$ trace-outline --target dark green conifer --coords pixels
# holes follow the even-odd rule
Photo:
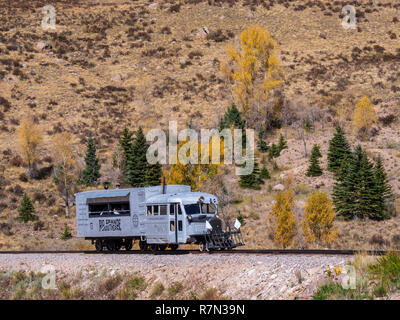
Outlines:
[[[121,164],[121,169],[124,181],[127,182],[127,165],[129,156],[132,155],[131,151],[133,142],[132,133],[126,128],[124,128],[124,129],[121,136],[119,141],[121,149],[123,154]]]
[[[66,222],[64,225],[64,230],[61,236],[62,241],[63,240],[67,240],[73,237],[72,236],[72,235],[68,226]]]
[[[332,172],[336,172],[340,169],[342,162],[346,155],[348,155],[351,153],[350,146],[346,139],[342,128],[338,125],[336,127],[336,131],[333,138],[329,142],[329,146],[327,158],[328,160],[328,165],[327,169]]]
[[[241,129],[242,131],[242,144],[244,148],[246,145],[245,123],[245,121],[243,120],[240,112],[234,103],[232,103],[231,107],[227,109],[227,110],[224,116],[219,122],[219,128],[221,132],[221,130],[233,127],[235,129]]]
[[[285,138],[282,133],[280,135],[278,147],[279,153],[283,150],[288,148],[287,142]]]
[[[346,220],[349,220],[353,218],[353,207],[356,200],[355,188],[355,184],[353,184],[351,172],[350,168],[352,164],[353,156],[354,155],[350,154],[345,156],[345,159],[343,159],[342,164],[338,172],[335,183],[333,187],[332,197],[335,208],[336,214]]]
[[[148,186],[157,186],[161,184],[162,171],[162,167],[158,162],[155,164],[149,164],[147,165],[146,174],[146,178],[145,185]]]
[[[379,205],[379,210],[382,214],[382,219],[389,218],[391,214],[394,197],[393,192],[392,194],[392,189],[388,181],[387,175],[385,171],[381,157],[379,156],[376,161],[374,168],[375,179],[376,183],[377,192],[379,195],[379,200],[378,207]]]
[[[264,182],[260,178],[260,171],[258,165],[258,164],[254,159],[254,168],[252,172],[248,175],[241,175],[239,181],[239,183],[240,187],[244,188],[248,188],[257,190],[260,189],[260,184]]]
[[[82,173],[82,177],[80,178],[79,183],[86,186],[93,186],[97,185],[97,180],[101,177],[100,170],[101,166],[98,159],[96,155],[96,148],[92,133],[89,132],[87,143],[87,151],[85,157],[85,167]]]
[[[268,158],[271,159],[279,157],[280,153],[279,147],[273,143],[272,143],[271,147],[269,149],[268,154]]]
[[[368,158],[366,151],[362,150],[361,146],[357,146],[355,151],[356,155],[356,159],[360,158],[360,164],[358,174],[358,182],[359,180],[357,199],[358,200],[355,204],[354,209],[354,214],[358,217],[369,218],[375,220],[382,220],[382,213],[379,206],[381,195],[378,194],[377,185],[375,178],[375,174],[373,168],[373,164]],[[361,152],[361,156],[359,155]]]
[[[146,154],[148,147],[142,128],[140,127],[137,133],[131,148],[130,148],[127,159],[127,182],[133,187],[142,187],[146,185],[146,177],[147,163]]]
[[[33,221],[36,219],[35,210],[31,200],[30,200],[29,196],[25,193],[21,202],[21,205],[19,209],[19,220],[23,222]]]
[[[258,136],[257,147],[260,152],[267,152],[269,148],[268,143],[263,140],[265,131],[261,128],[258,133]]]
[[[382,184],[382,171],[383,167],[379,163],[378,168],[374,168],[365,151],[359,144],[351,155],[346,155],[341,167],[338,171],[337,180],[333,188],[333,200],[337,214],[347,220],[351,219],[355,217],[362,218],[369,218],[375,220],[381,220],[388,217],[384,202],[384,194],[388,189],[384,187],[385,183]]]
[[[242,119],[240,111],[239,111],[234,103],[232,103],[231,107],[227,109],[227,110],[224,116],[220,121],[220,130],[227,128],[229,128],[232,126],[235,128],[240,129],[244,129],[245,127],[245,123]]]
[[[310,165],[306,173],[307,176],[312,177],[321,176],[322,174],[322,170],[319,164],[319,158],[323,157],[320,151],[319,145],[315,144],[313,147],[309,161],[310,163]]]
[[[263,179],[270,179],[270,174],[268,168],[264,165],[261,170],[260,173],[260,178]]]

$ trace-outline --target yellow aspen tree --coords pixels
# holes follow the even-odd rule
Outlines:
[[[241,109],[245,117],[248,117],[251,111],[263,112],[260,107],[270,96],[271,91],[282,83],[282,69],[279,61],[276,55],[277,48],[277,44],[268,31],[260,26],[255,25],[249,27],[242,32],[240,36],[240,48],[238,50],[231,45],[226,49],[227,59],[221,63],[220,70],[225,76],[225,77],[233,82],[232,92],[235,102]]]
[[[32,117],[25,117],[21,122],[19,127],[17,131],[17,136],[19,147],[22,157],[27,164],[28,168],[28,172],[31,177],[36,168],[35,164],[37,157],[38,152],[43,140],[42,132],[38,125],[34,122]]]
[[[305,217],[302,222],[302,227],[306,242],[315,242],[323,244],[328,244],[336,240],[338,233],[338,231],[334,229],[333,224],[335,216],[334,211],[332,206],[332,202],[324,192],[313,192],[307,200],[305,207]]]
[[[191,186],[192,191],[196,191],[200,190],[205,180],[213,176],[217,173],[219,164],[211,164],[212,157],[212,153],[216,151],[214,144],[210,144],[202,147],[201,143],[196,142],[192,142],[197,144],[198,152],[198,158],[196,163],[189,163],[185,164],[181,162],[178,157],[177,163],[172,165],[169,171],[164,173],[166,180],[166,184],[182,184]],[[203,155],[202,149],[207,147],[209,151],[208,156],[208,164],[202,163]],[[220,142],[220,157],[224,155],[223,142]],[[187,141],[178,143],[178,155],[181,148]],[[190,148],[188,148],[187,156],[189,156],[189,152]]]
[[[363,96],[358,102],[354,110],[353,123],[354,129],[357,135],[358,133],[363,141],[365,140],[371,127],[376,120],[376,117],[374,107],[370,100],[367,96]]]
[[[290,188],[285,191],[281,191],[277,193],[276,197],[276,201],[273,208],[269,218],[273,228],[273,233],[274,241],[279,247],[283,248],[287,248],[292,244],[297,233],[297,228],[296,219],[292,210],[294,202],[294,197],[293,192]]]
[[[76,167],[76,163],[74,155],[74,139],[71,133],[65,132],[57,134],[54,138],[54,150],[56,165],[54,177],[54,181],[61,196],[64,202],[65,206],[66,216],[69,216],[70,212],[70,203],[69,199],[75,186],[76,178],[77,180]]]

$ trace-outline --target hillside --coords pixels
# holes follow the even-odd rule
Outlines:
[[[395,1],[353,1],[357,11],[357,29],[343,29],[341,25],[343,1],[234,0],[196,1],[124,1],[114,0],[29,2],[21,0],[1,0],[0,17],[0,121],[0,250],[15,248],[87,248],[87,243],[77,239],[63,241],[59,239],[66,222],[75,231],[74,217],[65,218],[62,204],[50,174],[54,159],[53,138],[56,133],[68,131],[76,138],[76,157],[82,164],[88,130],[92,131],[96,139],[103,181],[118,182],[112,166],[112,155],[117,150],[119,137],[126,126],[135,133],[140,125],[146,131],[153,128],[167,129],[169,120],[177,120],[180,129],[186,127],[191,120],[195,128],[218,128],[218,121],[232,101],[230,86],[218,70],[228,44],[237,43],[240,33],[248,26],[257,24],[267,28],[279,46],[279,56],[284,72],[283,94],[295,113],[313,109],[318,116],[314,131],[307,139],[308,153],[315,142],[321,145],[322,163],[326,168],[326,153],[336,120],[342,120],[348,138],[352,145],[359,143],[352,130],[352,111],[357,100],[363,95],[368,95],[375,106],[378,119],[376,135],[363,144],[370,155],[382,155],[395,196],[399,195],[400,151],[398,110],[400,106],[400,24],[399,20],[400,4]],[[267,216],[271,209],[275,193],[272,188],[283,181],[289,172],[293,172],[296,194],[296,215],[300,217],[307,196],[315,187],[330,193],[334,177],[325,170],[321,178],[309,178],[304,175],[309,161],[303,154],[303,142],[293,128],[287,126],[281,129],[287,137],[289,147],[277,160],[279,168],[259,191],[240,189],[232,166],[225,166],[223,178],[235,200],[231,208],[234,214],[240,211],[247,221],[243,229],[248,248],[274,247],[267,231]],[[340,248],[400,247],[400,216],[381,222],[364,221],[334,222],[341,232],[340,241],[334,246]],[[40,152],[39,166],[45,174],[41,180],[26,179],[25,167],[19,156],[15,133],[23,117],[30,113],[43,130],[45,140]],[[30,195],[42,224],[32,223],[22,224],[17,221],[18,210],[24,191]],[[52,4],[57,10],[55,33],[41,29],[42,6]],[[268,132],[267,141],[277,143],[280,130]],[[393,115],[395,120],[389,124],[384,121],[388,115]],[[256,154],[261,163],[263,155]],[[300,237],[299,246],[304,245]]]

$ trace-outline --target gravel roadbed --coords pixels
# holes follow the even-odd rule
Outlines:
[[[353,257],[333,255],[264,255],[200,254],[170,255],[133,255],[125,254],[121,255],[103,254],[0,254],[0,271],[22,270],[40,272],[45,265],[53,265],[58,275],[75,274],[89,275],[94,272],[105,272],[111,275],[118,273],[138,273],[153,280],[168,283],[172,281],[203,281],[220,290],[227,296],[238,299],[287,299],[293,297],[309,297],[316,288],[316,284],[325,277],[324,271],[328,268],[335,266],[344,266]]]

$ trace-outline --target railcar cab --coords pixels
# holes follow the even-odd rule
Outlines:
[[[148,198],[146,202],[147,211],[146,228],[146,242],[149,244],[158,244],[165,247],[168,243],[171,248],[176,248],[179,244],[197,242],[197,239],[207,233],[206,222],[217,214],[218,202],[217,198],[213,195],[199,192],[186,192],[188,193],[165,194],[158,195]]]

